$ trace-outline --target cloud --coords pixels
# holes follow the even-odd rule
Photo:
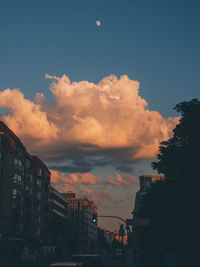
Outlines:
[[[108,200],[110,201],[114,201],[112,198],[114,194],[114,193],[102,188],[98,188],[94,186],[100,184],[100,178],[95,176],[91,173],[72,173],[68,175],[52,170],[51,171],[51,182],[52,184],[58,191],[62,193],[71,191],[75,193],[79,196],[82,197],[86,197],[94,201],[97,206],[102,206],[104,202]],[[89,188],[85,186],[92,186],[94,187],[93,188]]]
[[[63,173],[58,172],[54,170],[51,170],[51,182],[54,184],[62,184],[67,185],[65,184],[74,185],[81,185],[79,184],[86,185],[95,185],[100,183],[100,179],[101,178],[97,177],[91,173],[71,173],[68,175],[67,176]]]
[[[21,139],[30,152],[35,153],[48,162],[56,162],[57,169],[67,167],[63,171],[69,172],[73,171],[88,172],[94,167],[95,162],[91,160],[100,157],[104,164],[111,164],[117,169],[124,171],[131,172],[132,170],[131,164],[135,161],[154,158],[158,152],[158,148],[161,141],[166,140],[171,136],[172,130],[178,121],[178,118],[164,118],[156,111],[152,111],[148,110],[148,104],[139,94],[139,82],[129,79],[127,75],[123,75],[118,79],[114,74],[104,78],[97,84],[87,81],[71,82],[66,75],[59,77],[46,75],[46,78],[53,80],[50,86],[50,90],[54,97],[54,101],[50,104],[42,93],[37,93],[34,101],[27,100],[19,89],[9,89],[5,90],[0,93],[0,107],[8,109],[9,114],[0,117]],[[72,160],[71,169],[66,169],[71,166],[65,165],[67,160]],[[85,163],[81,166],[75,163],[81,161]],[[64,164],[58,166],[57,161]]]
[[[48,120],[46,111],[41,111],[41,106],[29,100],[25,99],[23,94],[17,89],[12,90],[8,89],[0,93],[0,107],[5,108],[9,110],[9,114],[2,116],[4,121],[16,134],[24,139],[28,139],[28,143],[29,147],[30,145],[29,141],[34,140],[36,147],[42,145],[46,146],[48,142],[53,140],[57,140],[58,136],[57,135],[59,131],[55,124]]]
[[[138,185],[139,183],[138,179],[130,175],[125,173],[126,174],[120,174],[116,172],[115,173],[115,177],[111,176],[108,176],[107,180],[105,184],[109,185],[120,186],[130,186],[132,184]]]
[[[113,200],[114,192],[107,191],[106,189],[96,189],[86,188],[82,188],[80,191],[80,193],[81,195],[86,197],[94,201],[97,206],[101,206],[108,201],[113,202]]]
[[[112,163],[112,161],[108,159],[100,158],[95,158],[95,155],[94,157],[90,159],[80,160],[71,160],[65,161],[65,164],[63,165],[56,165],[50,164],[49,167],[54,170],[58,170],[57,171],[69,173],[74,172],[80,172],[82,173],[91,171],[94,167],[103,167],[111,163]]]

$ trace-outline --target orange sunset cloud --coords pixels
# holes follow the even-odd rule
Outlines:
[[[124,75],[119,78],[113,75],[104,78],[97,84],[88,81],[70,82],[69,78],[65,75],[61,77],[46,75],[46,78],[53,80],[50,86],[50,90],[54,97],[54,101],[50,104],[42,93],[37,93],[34,101],[26,99],[21,91],[17,89],[6,89],[0,93],[0,106],[8,110],[8,114],[0,117],[21,139],[30,151],[39,155],[45,160],[61,160],[81,158],[85,158],[97,156],[108,157],[109,161],[115,166],[122,164],[128,164],[135,160],[154,158],[158,151],[159,144],[162,140],[166,140],[171,136],[172,130],[178,121],[178,118],[164,118],[159,112],[149,110],[147,102],[139,94],[139,82],[129,79],[127,75]],[[73,181],[78,181],[84,177],[67,177]],[[90,161],[89,169],[84,172],[90,171],[93,166]]]
[[[61,192],[65,192],[72,191],[76,193],[80,196],[82,197],[84,196],[89,198],[95,201],[96,204],[101,205],[102,205],[103,201],[108,199],[111,201],[114,193],[107,190],[106,189],[98,188],[92,187],[94,188],[88,188],[84,186],[92,186],[99,185],[100,183],[100,178],[96,176],[91,173],[72,173],[68,175],[66,175],[62,172],[58,172],[54,170],[51,170],[51,182],[54,187]]]
[[[138,179],[137,179],[134,177],[130,175],[125,173],[126,174],[120,174],[116,172],[115,173],[115,177],[111,176],[108,176],[107,182],[106,183],[107,185],[124,186],[130,186],[132,184],[138,185],[139,183]]]
[[[74,185],[78,185],[82,184],[87,185],[93,185],[98,184],[100,183],[100,179],[101,178],[97,177],[91,173],[72,173],[68,175],[63,174],[65,173],[54,171],[56,170],[51,170],[51,182],[54,184],[61,183]]]

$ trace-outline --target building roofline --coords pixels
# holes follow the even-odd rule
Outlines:
[[[138,177],[141,178],[157,178],[155,179],[165,178],[165,176],[163,175],[142,175]]]
[[[48,174],[52,174],[51,173],[48,168],[42,160],[41,161],[39,157],[38,159],[38,157],[34,155],[30,155],[30,157],[37,166],[44,170],[48,172]]]
[[[24,145],[23,144],[19,138],[15,135],[13,131],[9,128],[8,127],[3,121],[0,121],[0,131],[1,131],[6,134],[13,139],[14,139],[14,141],[18,143],[25,149]]]
[[[61,199],[67,203],[68,203],[67,199],[65,199],[62,195],[62,193],[61,193],[52,186],[52,184],[50,184],[50,189],[54,190],[53,191],[53,193],[54,193]]]

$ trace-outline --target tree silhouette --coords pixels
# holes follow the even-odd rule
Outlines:
[[[150,218],[151,223],[149,229],[149,235],[148,237],[155,246],[167,246],[171,244],[177,244],[181,246],[188,246],[188,244],[193,247],[199,246],[199,229],[200,221],[199,217],[200,189],[200,102],[196,99],[186,102],[182,102],[174,107],[177,112],[181,113],[181,117],[179,123],[173,131],[173,136],[169,140],[162,142],[157,157],[158,161],[152,163],[153,168],[157,170],[160,173],[164,174],[166,178],[164,182],[160,181],[156,183],[152,186],[150,191],[146,196],[143,202],[143,207],[140,213],[145,217]]]

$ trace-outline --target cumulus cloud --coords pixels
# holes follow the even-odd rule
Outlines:
[[[34,101],[26,100],[20,90],[15,89],[11,90],[9,89],[5,90],[0,93],[0,106],[9,110],[9,114],[1,116],[2,119],[21,139],[27,147],[29,151],[36,153],[44,160],[49,161],[64,161],[68,160],[77,161],[83,160],[88,163],[82,172],[89,172],[93,167],[92,158],[99,157],[113,166],[117,169],[131,171],[131,167],[132,162],[137,160],[154,158],[157,153],[160,142],[169,138],[175,125],[178,121],[178,118],[164,118],[156,111],[152,111],[148,110],[148,104],[139,94],[139,82],[129,79],[127,75],[123,75],[119,78],[113,75],[104,78],[97,84],[87,81],[71,82],[69,78],[65,75],[61,77],[46,75],[47,78],[52,80],[50,90],[54,97],[53,103],[49,103],[43,94],[37,93]],[[74,167],[79,167],[75,163]],[[98,165],[98,158],[96,162]]]
[[[125,174],[120,174],[116,172],[115,173],[115,177],[111,176],[108,176],[106,183],[107,185],[124,186],[130,186],[132,184],[138,185],[139,183],[138,179],[134,177],[131,175],[124,173]]]
[[[102,188],[95,187],[95,185],[99,185],[100,183],[100,178],[95,176],[91,173],[72,173],[68,175],[65,175],[65,173],[58,172],[54,170],[51,170],[51,182],[52,184],[58,191],[63,192],[67,192],[71,191],[82,197],[86,197],[94,201],[97,206],[102,205],[104,201],[110,200],[111,201],[114,193]],[[85,186],[93,186],[93,188],[89,188]]]
[[[54,170],[51,170],[51,182],[54,184],[62,184],[67,185],[65,184],[74,185],[81,185],[79,184],[86,185],[95,185],[100,183],[100,179],[101,178],[97,177],[91,173],[71,173],[68,175],[64,175],[66,174],[61,172],[61,173]]]
[[[97,206],[101,206],[105,203],[104,202],[110,201],[111,203],[113,200],[114,193],[106,190],[106,189],[96,189],[87,188],[83,188],[79,190],[81,195],[86,197],[94,201]]]
[[[57,140],[58,129],[54,123],[48,120],[46,111],[41,111],[41,106],[29,100],[25,99],[23,94],[17,89],[12,90],[8,89],[0,93],[0,106],[9,110],[9,115],[2,116],[4,121],[16,134],[24,139],[28,138],[29,143],[31,139],[35,141],[37,146],[42,144],[45,145],[51,140]]]

